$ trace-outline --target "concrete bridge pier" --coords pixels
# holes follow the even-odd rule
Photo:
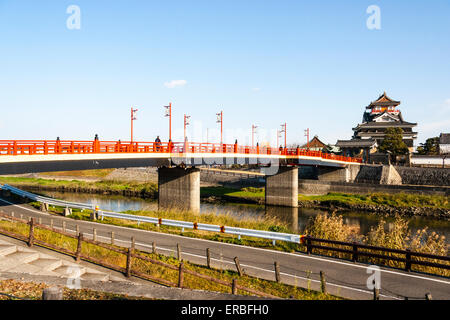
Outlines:
[[[199,213],[200,211],[200,169],[194,168],[186,168],[176,167],[170,168],[166,167],[158,168],[158,210],[168,210],[172,209],[189,211]]]
[[[345,167],[317,167],[317,176],[318,180],[322,181],[335,182],[354,182],[360,170],[361,165],[348,165]]]
[[[278,173],[270,176],[266,176],[265,197],[265,201],[266,205],[278,206],[293,207],[298,207],[298,167],[279,167]]]

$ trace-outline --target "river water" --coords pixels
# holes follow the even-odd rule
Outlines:
[[[219,204],[201,203],[200,213],[208,213],[213,212],[219,214],[228,214],[237,218],[250,217],[254,217],[275,216],[289,225],[292,232],[301,233],[304,229],[309,220],[319,214],[327,213],[327,210],[299,208],[271,207],[265,207],[264,205],[248,204],[237,204],[233,203]],[[102,209],[106,211],[122,212],[130,210],[135,211],[143,210],[156,211],[158,207],[157,201],[137,198],[118,196],[76,193],[45,191],[39,191],[42,195],[64,200],[98,205]],[[381,219],[381,217],[377,215],[365,212],[346,212],[341,214],[345,224],[351,226],[360,234],[367,234],[372,226],[376,226]],[[450,236],[450,222],[427,218],[419,217],[409,218],[409,227],[414,232],[419,229],[427,227],[430,232],[434,231],[442,235],[446,236],[447,242]],[[392,217],[384,218],[388,223],[388,228],[393,220]]]

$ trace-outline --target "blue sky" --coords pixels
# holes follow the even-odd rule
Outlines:
[[[183,113],[191,115],[191,125],[188,129],[190,140],[206,140],[207,127],[210,141],[219,141],[215,113],[224,110],[224,142],[249,142],[252,123],[259,126],[257,140],[274,142],[281,123],[287,122],[288,143],[305,143],[304,131],[308,126],[312,134],[329,143],[352,137],[352,128],[362,121],[363,108],[385,91],[391,97],[402,102],[400,108],[406,121],[418,122],[419,139],[416,144],[450,129],[450,6],[449,0],[437,1],[250,1],[129,1],[80,0],[62,1],[0,0],[0,127],[1,139],[91,139],[97,132],[102,140],[128,140],[130,135],[130,109],[132,105],[139,109],[135,129],[135,140],[153,141],[157,134],[167,141],[168,123],[163,106],[173,102],[173,136],[175,141],[183,139]],[[370,5],[378,5],[381,11],[381,30],[369,30],[365,24],[370,15],[366,11]],[[81,29],[69,30],[65,24],[70,15],[66,11],[69,5],[78,5],[81,11]],[[166,84],[175,80],[185,80],[172,88]]]

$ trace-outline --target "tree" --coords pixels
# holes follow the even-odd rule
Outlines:
[[[323,147],[321,151],[324,153],[332,153],[333,151],[333,147],[329,144],[327,144],[327,145]]]
[[[438,155],[439,153],[439,137],[435,137],[431,138],[428,138],[425,143],[420,143],[420,144],[417,148],[417,150],[418,154],[423,155]]]
[[[391,160],[395,159],[397,155],[404,155],[409,153],[409,149],[403,140],[403,130],[400,128],[388,128],[386,131],[386,135],[379,148],[379,152],[390,154]]]

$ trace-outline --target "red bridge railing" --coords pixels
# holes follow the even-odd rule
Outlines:
[[[281,148],[243,146],[235,144],[199,143],[191,142],[187,143],[179,142],[138,142],[104,141],[95,140],[93,141],[71,141],[49,140],[0,140],[0,156],[5,155],[38,155],[61,154],[90,154],[113,153],[216,153],[228,153],[251,154],[273,155],[288,156],[306,156],[347,162],[362,163],[362,159],[343,156],[298,148]]]

